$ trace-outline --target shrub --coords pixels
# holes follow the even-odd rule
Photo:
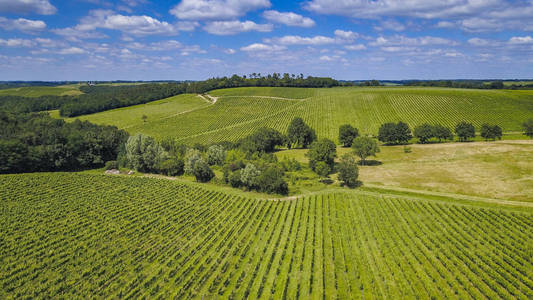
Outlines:
[[[229,176],[229,182],[232,187],[237,188],[242,186],[243,184],[241,180],[241,170],[236,170],[238,171],[232,172]]]
[[[533,138],[533,119],[529,119],[522,124],[524,131],[524,135],[529,136],[527,137]]]
[[[318,161],[315,165],[314,171],[320,176],[322,177],[326,177],[330,174],[332,169],[331,168],[328,164],[323,161]]]
[[[279,168],[275,167],[269,167],[259,175],[256,179],[256,184],[259,191],[267,193],[275,193],[284,195],[288,195],[288,185],[283,178],[283,172]]]
[[[184,171],[184,163],[183,159],[175,157],[166,160],[160,163],[159,170],[160,173],[169,176],[178,176],[183,175]]]
[[[105,164],[105,170],[107,170],[118,169],[119,167],[117,161],[107,161]]]
[[[250,189],[252,189],[256,187],[256,181],[257,177],[261,174],[260,170],[253,164],[252,163],[248,163],[245,168],[241,170],[241,181],[243,185]]]

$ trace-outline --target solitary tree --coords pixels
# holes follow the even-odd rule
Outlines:
[[[143,122],[146,123],[146,122],[148,118],[147,116],[143,114],[142,117]]]
[[[435,128],[431,125],[427,124],[423,124],[414,128],[414,136],[419,139],[419,142],[423,144],[427,143],[429,139],[433,138],[435,135]]]
[[[522,124],[524,129],[524,133],[525,135],[531,137],[529,138],[533,138],[533,119],[529,119]]]
[[[458,136],[460,141],[464,142],[471,138],[475,138],[475,129],[473,124],[469,123],[463,121],[463,122],[458,123],[455,128],[455,132],[457,136]]]
[[[490,140],[501,139],[502,135],[502,130],[500,126],[496,125],[491,125],[484,123],[481,127],[480,132],[480,136],[487,140],[492,139]]]
[[[351,147],[352,144],[354,139],[358,136],[358,129],[348,124],[346,124],[339,127],[339,142],[345,147]]]
[[[356,185],[359,171],[358,168],[357,163],[354,157],[348,153],[342,156],[337,168],[338,170],[338,179],[345,185],[349,187],[353,187]]]
[[[397,139],[396,136],[396,124],[391,122],[387,123],[385,123],[380,126],[378,133],[378,140],[384,143],[389,144],[395,143]]]
[[[370,156],[375,156],[377,152],[378,154],[380,151],[377,142],[373,139],[369,137],[359,137],[355,139],[353,143],[352,148],[355,154],[361,158],[361,162],[364,166],[366,158]]]
[[[328,165],[330,170],[332,170],[334,165],[334,160],[336,156],[336,146],[334,142],[328,139],[324,138],[313,143],[310,148],[306,155],[309,159],[309,165],[313,171],[316,171],[316,167],[318,162],[323,162]]]
[[[309,145],[316,140],[316,135],[315,131],[308,126],[303,120],[303,119],[298,117],[293,119],[289,125],[288,130],[288,142],[289,148],[294,145],[301,146],[299,147],[305,148]]]

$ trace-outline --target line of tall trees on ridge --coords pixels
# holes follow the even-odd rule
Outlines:
[[[403,85],[410,86],[442,87],[458,88],[477,89],[529,89],[533,88],[533,83],[526,83],[516,82],[506,86],[502,80],[485,81],[481,80],[429,80],[425,81],[417,80],[413,80],[404,82]]]
[[[0,97],[0,110],[5,110],[13,112],[34,112],[48,110],[59,109],[61,116],[72,117],[99,112],[111,109],[146,103],[152,101],[157,100],[184,93],[204,93],[214,89],[255,86],[282,87],[314,87],[318,88],[338,86],[343,84],[331,78],[321,77],[307,77],[284,74],[274,73],[263,77],[259,74],[253,74],[249,77],[234,75],[230,77],[213,78],[203,81],[189,82],[152,83],[133,85],[113,86],[109,85],[83,86],[79,88],[84,94],[73,96],[54,96],[26,97],[5,95]]]

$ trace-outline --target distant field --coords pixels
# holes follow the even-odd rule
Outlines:
[[[412,153],[404,153],[403,146],[384,146],[376,158],[370,157],[383,164],[375,166],[361,166],[359,179],[366,185],[377,185],[392,188],[404,188],[493,198],[509,200],[533,202],[533,139],[525,141],[510,141],[436,144],[426,145],[410,145]],[[303,163],[308,164],[305,149],[294,149],[276,152],[278,158],[294,158]],[[337,147],[338,157],[352,149]]]
[[[533,257],[530,252],[533,241],[533,215],[530,210],[498,209],[439,201],[358,191],[323,193],[286,201],[273,201],[247,198],[239,193],[225,193],[196,184],[187,184],[161,179],[69,173],[0,175],[0,298],[161,298],[306,299],[332,298],[347,299],[401,298],[446,299],[530,299],[533,295]]]
[[[15,88],[5,89],[0,90],[0,96],[5,95],[12,95],[28,97],[37,97],[45,95],[55,95],[59,96],[72,95],[77,95],[82,94],[77,85],[67,85],[69,86],[46,87],[42,86],[26,87]]]
[[[98,124],[106,124],[115,125],[122,129],[132,129],[135,133],[135,129],[130,127],[142,126],[141,127],[147,126],[155,121],[162,122],[167,119],[177,117],[184,113],[204,107],[211,106],[210,102],[195,95],[191,94],[183,94],[152,102],[145,104],[115,109],[103,112],[76,117],[81,120],[86,120]],[[54,117],[59,117],[59,111],[52,111],[51,114]],[[146,124],[142,118],[143,115],[147,115]],[[73,120],[73,118],[67,118],[67,121]]]
[[[529,118],[533,118],[533,90],[480,90],[433,88],[379,87],[377,88],[342,88],[320,89],[290,88],[242,88],[215,90],[209,94],[220,98],[216,104],[208,108],[170,117],[150,117],[145,124],[140,118],[124,123],[119,113],[116,118],[101,117],[97,114],[82,118],[112,124],[123,128],[127,126],[131,133],[142,132],[158,138],[172,136],[188,142],[216,142],[224,140],[236,140],[264,126],[286,132],[289,122],[295,117],[301,117],[317,131],[318,136],[337,140],[338,128],[341,124],[348,123],[358,127],[361,133],[376,135],[379,127],[382,123],[401,120],[408,123],[411,127],[424,123],[439,123],[452,128],[461,120],[472,122],[479,128],[485,122],[501,125],[505,132],[517,132],[521,130],[521,123]],[[143,106],[139,106],[138,110],[144,110]]]

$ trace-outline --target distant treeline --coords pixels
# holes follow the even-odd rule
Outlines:
[[[533,82],[529,83],[522,83],[518,82],[511,85],[505,85],[502,80],[489,81],[475,80],[435,80],[425,81],[414,80],[402,83],[407,86],[417,86],[440,87],[460,88],[475,89],[528,89],[533,88]]]
[[[102,126],[76,120],[70,123],[58,119],[54,119],[45,113],[17,114],[0,112],[0,173],[12,173],[42,171],[76,170],[103,166],[106,161],[115,160],[128,137],[128,133],[113,126]]]
[[[90,85],[79,87],[84,94],[75,96],[43,96],[34,98],[8,95],[0,97],[0,110],[5,110],[13,112],[34,112],[46,110],[59,109],[61,116],[71,117],[104,111],[106,110],[145,103],[185,93],[204,93],[215,89],[256,86],[273,87],[330,87],[344,85],[333,79],[321,77],[307,77],[284,74],[275,73],[271,75],[263,76],[254,74],[250,77],[234,75],[230,77],[212,78],[204,81],[190,82],[148,83],[147,84],[114,86],[110,85]]]
[[[36,81],[0,81],[0,90],[3,89],[15,88],[24,87],[39,86],[43,86],[52,87],[62,85],[78,83],[79,82],[61,81],[54,82]]]

